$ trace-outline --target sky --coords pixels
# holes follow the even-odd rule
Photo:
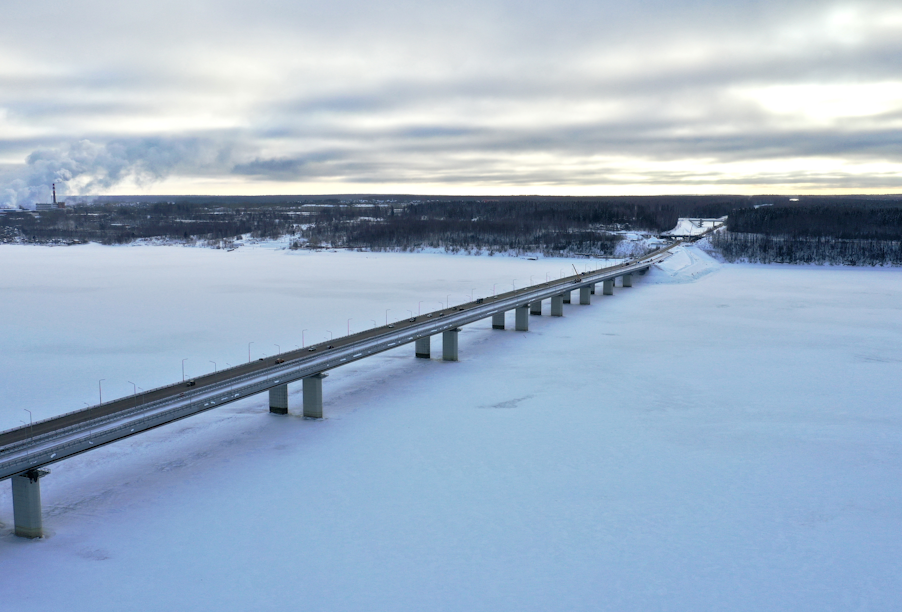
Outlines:
[[[90,0],[76,3],[46,0],[4,3],[0,55],[0,207],[48,201],[51,181],[61,194],[296,194],[361,193],[605,195],[690,193],[902,193],[902,4],[886,1],[686,0],[514,2],[506,0],[389,2],[284,0],[127,3]]]

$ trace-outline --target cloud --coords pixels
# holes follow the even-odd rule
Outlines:
[[[16,24],[0,44],[0,163],[9,168],[0,180],[6,203],[36,200],[55,177],[69,190],[103,192],[125,185],[151,190],[169,180],[197,177],[207,192],[220,193],[267,184],[300,193],[322,185],[417,185],[440,191],[448,186],[547,185],[653,185],[665,192],[699,179],[714,187],[743,179],[754,189],[765,176],[789,186],[801,184],[896,189],[898,172],[879,170],[866,181],[860,171],[869,164],[898,164],[902,146],[902,82],[897,69],[902,50],[902,11],[895,2],[787,0],[682,0],[518,2],[499,0],[364,2],[360,0],[178,3],[162,0],[151,8],[97,0],[75,5],[52,0],[40,5],[16,4],[5,8],[5,21]],[[760,170],[775,160],[784,160],[797,174]],[[55,45],[32,44],[48,36]],[[56,18],[38,19],[38,11]]]

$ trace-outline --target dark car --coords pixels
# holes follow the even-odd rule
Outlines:
[[[278,358],[275,360],[275,364],[279,364],[284,363],[285,360],[282,358]]]
[[[185,384],[186,387],[192,387],[196,385],[196,381],[194,380],[188,380]]]

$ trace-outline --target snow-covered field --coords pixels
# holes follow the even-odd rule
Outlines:
[[[596,296],[592,306],[567,306],[564,318],[530,317],[531,332],[491,331],[489,320],[463,328],[459,363],[416,360],[412,345],[335,371],[324,383],[325,421],[268,415],[265,395],[231,405],[53,466],[42,487],[49,538],[32,542],[13,537],[9,485],[0,485],[0,610],[23,610],[898,610],[902,604],[902,415],[898,412],[902,366],[902,270],[720,265],[700,250],[687,249],[613,297]],[[558,275],[570,262],[487,257],[166,248],[87,248],[0,247],[0,384],[3,390],[0,427],[19,426],[30,408],[38,419],[97,401],[97,380],[110,397],[180,379],[183,357],[188,376],[247,358],[248,341],[254,358],[301,343],[301,329],[309,342],[363,327],[415,311],[476,296]],[[290,399],[299,408],[299,384]]]

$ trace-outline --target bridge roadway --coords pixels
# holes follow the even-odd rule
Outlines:
[[[296,381],[312,377],[342,365],[471,323],[602,282],[646,270],[652,265],[668,257],[679,241],[646,256],[617,265],[515,290],[314,345],[192,379],[195,384],[188,386],[182,382],[65,414],[0,433],[0,481],[12,477],[17,535],[40,536],[40,496],[37,482],[44,473],[40,468],[92,449],[207,410]],[[34,528],[20,527],[20,523],[34,523]]]

